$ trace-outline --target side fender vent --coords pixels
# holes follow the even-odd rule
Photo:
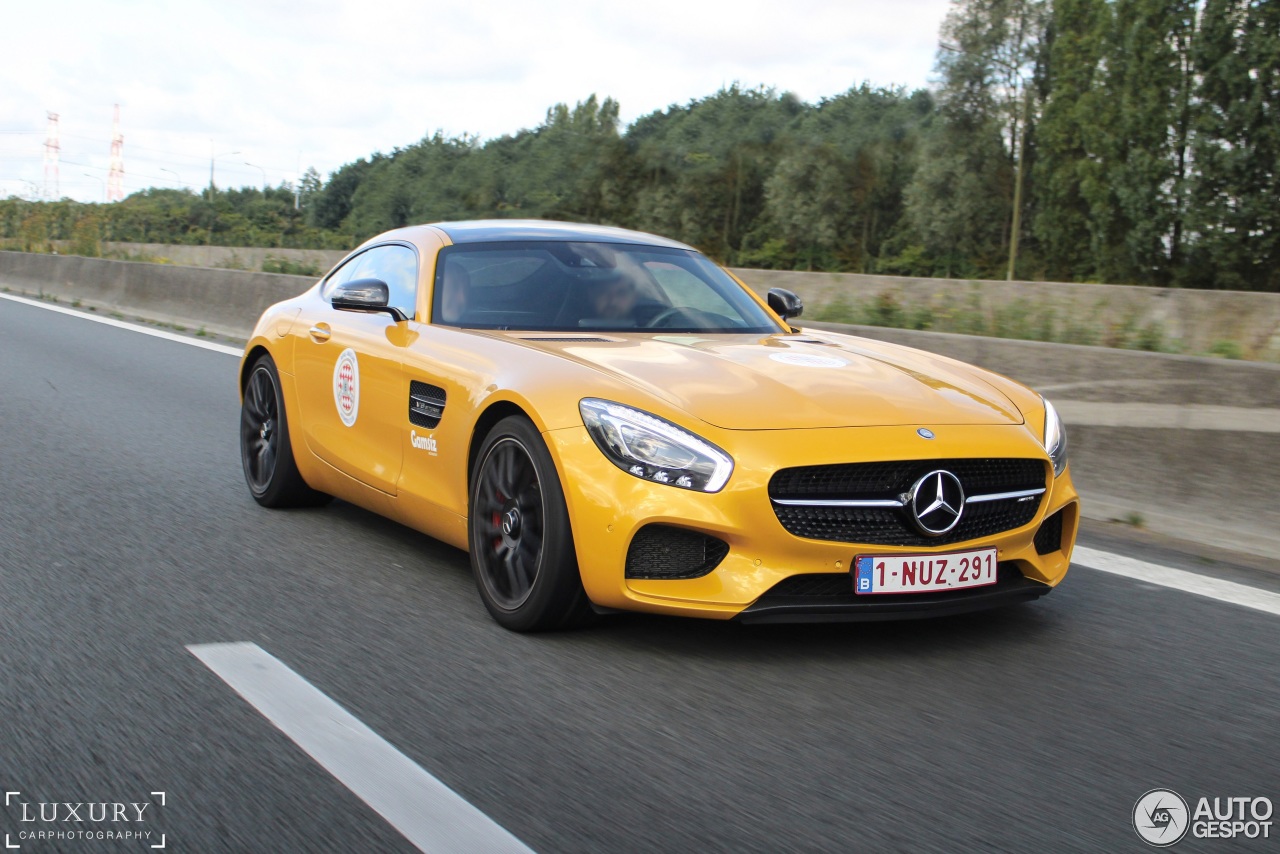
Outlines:
[[[413,425],[426,428],[435,428],[440,422],[446,402],[446,392],[440,387],[417,381],[411,381],[410,385],[409,408],[409,420]]]

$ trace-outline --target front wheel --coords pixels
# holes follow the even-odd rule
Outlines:
[[[481,446],[472,474],[469,519],[470,560],[480,594],[491,615],[501,625],[513,631],[541,631],[567,628],[584,623],[591,613],[578,570],[564,494],[550,454],[533,424],[525,417],[511,416],[497,423]]]
[[[263,506],[277,508],[321,505],[331,500],[330,496],[312,489],[306,484],[296,466],[288,432],[288,426],[278,374],[271,356],[263,355],[253,365],[244,387],[240,433],[242,464],[247,484],[255,500]]]

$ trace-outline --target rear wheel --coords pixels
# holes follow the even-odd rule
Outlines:
[[[255,500],[263,506],[278,508],[322,505],[330,500],[330,496],[312,489],[306,484],[298,470],[293,455],[278,374],[271,356],[263,355],[253,365],[244,388],[240,434],[241,455],[246,481]]]
[[[470,558],[480,595],[493,618],[506,628],[516,631],[544,631],[576,626],[588,620],[591,613],[578,570],[564,494],[550,454],[533,424],[526,417],[512,416],[500,421],[486,438],[478,454],[472,476],[469,515]]]

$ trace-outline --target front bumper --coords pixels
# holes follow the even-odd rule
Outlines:
[[[1053,590],[1050,585],[1026,578],[1014,563],[1006,562],[999,566],[996,584],[988,586],[950,591],[868,596],[860,596],[854,593],[850,574],[818,574],[791,577],[773,588],[737,615],[736,620],[747,623],[814,622],[855,622],[897,620],[953,615],[1032,601]]]
[[[605,608],[747,621],[889,619],[956,613],[1036,598],[1052,589],[1066,573],[1079,522],[1078,497],[1068,471],[1046,483],[1047,490],[1034,517],[1024,525],[994,535],[936,547],[869,545],[802,538],[785,530],[768,496],[768,481],[779,468],[888,460],[1024,457],[1047,459],[1044,450],[1024,426],[955,426],[936,429],[937,439],[926,444],[911,426],[776,431],[735,431],[708,429],[701,434],[725,450],[736,460],[733,475],[721,493],[705,494],[640,480],[622,471],[606,460],[582,427],[567,428],[543,434],[561,473],[584,587],[593,604]],[[980,547],[996,547],[1002,574],[997,584],[984,588],[886,596],[854,595],[850,570],[855,555],[954,551]],[[728,552],[711,573],[686,579],[626,578],[627,550],[638,531],[654,523],[702,533],[727,543]],[[1034,540],[1043,522],[1062,510],[1059,547],[1043,554]],[[788,593],[784,582],[795,578],[832,588],[824,595]],[[848,587],[838,590],[841,578],[848,580]]]

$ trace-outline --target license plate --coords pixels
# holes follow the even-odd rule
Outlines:
[[[860,555],[855,558],[854,585],[856,594],[889,594],[927,592],[968,588],[994,584],[997,579],[997,548],[982,549],[941,554],[891,555]]]

